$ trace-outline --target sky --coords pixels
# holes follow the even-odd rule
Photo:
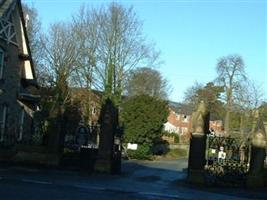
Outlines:
[[[247,74],[249,78],[255,82],[264,94],[264,98],[267,99],[267,0],[164,0],[120,0],[119,2],[127,6],[133,6],[136,13],[139,18],[143,23],[143,31],[147,39],[155,43],[157,49],[161,51],[161,58],[164,62],[158,69],[169,82],[172,91],[169,95],[170,100],[175,101],[182,101],[184,97],[184,92],[196,82],[205,84],[206,83],[212,81],[216,78],[216,65],[219,58],[232,54],[239,54],[244,60]],[[108,3],[111,1],[69,0],[23,0],[21,1],[34,6],[37,10],[44,29],[46,29],[50,24],[59,20],[70,20],[72,14],[78,12],[80,6],[85,3],[93,7]]]

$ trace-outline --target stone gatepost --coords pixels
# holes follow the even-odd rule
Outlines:
[[[205,160],[206,142],[206,134],[208,133],[209,129],[209,114],[206,110],[206,107],[203,101],[199,104],[197,111],[192,114],[192,126],[191,133],[192,133],[190,141],[189,159],[188,162],[188,181],[192,183],[196,183],[200,184],[205,182],[204,173]]]
[[[113,173],[113,168],[114,163],[113,159],[114,143],[114,138],[118,125],[118,110],[114,105],[110,99],[107,99],[102,107],[99,120],[100,124],[100,136],[99,147],[98,156],[95,167],[95,170],[99,172],[109,173]]]
[[[53,118],[51,118],[51,121],[48,139],[48,152],[59,154],[61,154],[63,153],[64,145],[65,124],[64,123],[64,113],[65,111],[63,106],[60,106],[55,113]]]
[[[249,172],[247,180],[247,186],[252,188],[259,187],[263,187],[264,185],[264,175],[263,177],[264,169],[264,162],[266,155],[266,133],[263,121],[260,117],[258,112],[257,111],[256,118],[256,123],[252,134],[251,135],[251,146],[250,161],[250,165]]]

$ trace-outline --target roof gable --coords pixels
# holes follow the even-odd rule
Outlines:
[[[12,44],[18,46],[20,51],[20,56],[19,54],[20,59],[24,60],[24,67],[22,70],[22,79],[31,80],[36,80],[35,71],[33,65],[30,48],[29,47],[29,43],[26,29],[25,24],[21,2],[20,0],[0,0],[0,38],[6,41],[8,44]]]

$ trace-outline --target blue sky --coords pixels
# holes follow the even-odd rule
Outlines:
[[[238,54],[242,56],[246,65],[246,71],[249,77],[256,82],[265,94],[265,99],[267,99],[267,38],[267,1],[263,0],[196,0],[192,1],[166,0],[167,1],[159,0],[126,0],[124,1],[118,1],[128,6],[133,5],[136,12],[139,17],[143,22],[144,33],[148,40],[154,41],[157,47],[162,53],[162,59],[164,63],[159,69],[168,80],[173,89],[170,95],[170,99],[174,101],[182,101],[185,90],[196,82],[205,83],[211,81],[216,77],[216,73],[215,69],[218,58],[232,54]],[[33,4],[38,10],[44,29],[51,23],[58,20],[69,20],[72,14],[76,12],[83,3],[94,6],[98,6],[109,1],[58,0],[24,0],[23,2]]]

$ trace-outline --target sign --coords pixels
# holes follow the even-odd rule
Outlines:
[[[137,150],[138,146],[137,144],[128,143],[127,145],[127,149],[133,150]]]

